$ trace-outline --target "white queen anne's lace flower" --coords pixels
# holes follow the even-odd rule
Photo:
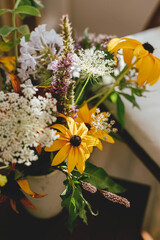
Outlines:
[[[56,110],[56,100],[52,98],[50,93],[47,93],[45,97],[40,96],[36,97],[35,94],[37,90],[36,88],[30,85],[22,85],[22,91],[24,95],[23,97],[16,93],[6,93],[0,92],[0,157],[0,162],[3,162],[5,164],[9,164],[9,162],[30,165],[32,161],[38,160],[37,154],[34,148],[41,144],[41,147],[50,146],[53,142],[58,137],[55,130],[49,128],[49,125],[53,124],[56,120],[55,114]]]
[[[114,64],[115,64],[113,60],[106,59],[106,55],[105,52],[99,50],[95,50],[95,48],[90,48],[92,49],[84,49],[86,50],[81,49],[78,54],[79,56],[79,66],[83,75],[84,74],[90,75],[94,77],[105,76],[113,72],[113,68]]]

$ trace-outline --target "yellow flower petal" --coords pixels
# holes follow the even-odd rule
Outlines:
[[[110,143],[115,143],[114,139],[108,134],[103,133],[103,140]]]
[[[17,182],[18,184],[24,192],[28,194],[34,198],[40,198],[45,196],[47,196],[43,194],[39,194],[34,192],[30,189],[29,183],[27,179],[21,179],[17,180]]]
[[[129,67],[131,65],[133,57],[133,50],[131,49],[123,49],[123,53],[124,61]]]
[[[15,58],[14,56],[8,56],[6,57],[0,57],[0,62],[4,64],[4,65],[8,70],[10,72],[14,71],[16,67]]]
[[[111,39],[108,45],[108,51],[112,53],[113,53],[115,48],[117,45],[121,40],[120,38],[115,38]]]
[[[77,149],[76,147],[76,152],[78,153],[76,153],[78,156],[78,161],[76,163],[76,167],[78,171],[82,174],[84,172],[85,168],[85,155],[82,149],[83,148],[79,148]]]
[[[97,146],[101,151],[103,147],[100,140],[98,138],[91,136],[87,135],[86,137],[85,135],[85,141],[88,147],[95,146]]]
[[[133,52],[133,55],[137,57],[138,58],[142,58],[149,54],[150,53],[146,50],[144,48],[142,45],[138,45]]]
[[[64,145],[55,156],[52,162],[52,166],[55,166],[61,163],[67,158],[71,147],[70,143],[68,143]]]
[[[45,147],[45,151],[50,152],[57,151],[62,148],[65,144],[69,143],[68,142],[64,140],[58,140],[60,139],[53,141],[52,145],[49,147]]]
[[[137,77],[137,81],[140,87],[141,86],[144,84],[148,83],[152,80],[151,77],[154,66],[154,62],[152,58],[148,55],[142,59],[141,64],[139,70],[138,76]]]
[[[89,147],[85,144],[87,143],[81,143],[80,147],[79,148],[82,154],[82,157],[84,154],[84,161],[86,161],[90,156],[91,151],[92,153],[93,147]]]
[[[70,117],[68,117],[66,118],[69,129],[71,134],[69,135],[76,135],[77,133],[77,127],[75,121]]]
[[[120,39],[118,41],[118,39],[114,41],[114,39],[112,39],[109,43],[108,47],[108,51],[112,53],[115,52],[116,52],[120,49],[135,49],[138,45],[142,45],[142,43],[134,39],[126,38],[122,38]]]
[[[77,135],[78,135],[83,138],[83,136],[87,134],[88,130],[88,129],[84,123],[81,123],[80,126],[77,131]]]
[[[152,73],[153,73],[152,80],[151,78],[150,85],[156,84],[155,83],[159,80],[160,74],[160,59],[157,58],[152,55],[151,56],[154,60],[154,65]]]
[[[76,165],[77,160],[78,162],[79,157],[78,150],[77,152],[77,147],[74,147],[72,146],[69,153],[67,162],[68,172],[69,173],[71,173],[75,167]]]
[[[141,66],[141,64],[143,59],[139,59],[136,63],[135,65],[137,70],[139,70]]]
[[[90,114],[87,104],[85,103],[79,110],[77,113],[79,118],[85,123],[90,123]]]
[[[89,152],[92,153],[93,149],[93,147],[88,147]]]
[[[104,131],[98,130],[99,131],[95,132],[94,137],[101,139],[104,141],[111,143],[114,143],[115,142],[113,138],[108,134],[107,130],[102,130]]]
[[[71,135],[68,129],[63,125],[59,124],[56,124],[52,126],[51,127],[56,129],[60,131],[65,135],[67,136],[65,137],[70,137]]]

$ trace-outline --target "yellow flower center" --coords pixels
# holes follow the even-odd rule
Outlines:
[[[81,137],[77,135],[73,135],[70,139],[71,146],[72,145],[76,147],[80,145],[81,143]]]
[[[154,49],[152,45],[147,42],[143,44],[144,49],[148,51],[150,52],[148,53],[153,53]]]

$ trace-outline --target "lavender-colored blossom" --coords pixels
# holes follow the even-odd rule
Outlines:
[[[69,115],[73,112],[74,106],[74,90],[75,82],[73,79],[73,73],[75,76],[76,69],[75,67],[77,63],[77,57],[74,51],[72,35],[72,30],[71,26],[69,22],[68,16],[64,15],[62,18],[62,32],[63,48],[60,56],[50,63],[49,68],[50,70],[51,68],[54,74],[53,78],[53,82],[51,84],[51,91],[53,95],[57,100],[58,101],[58,105],[57,107],[59,112]]]
[[[41,79],[41,73],[44,81],[45,76],[49,79],[48,75],[50,74],[49,70],[50,71],[47,67],[51,62],[53,60],[60,54],[63,47],[63,43],[62,38],[59,34],[56,33],[54,29],[53,29],[49,31],[46,30],[46,26],[44,23],[43,25],[39,25],[35,30],[31,32],[30,39],[27,43],[24,37],[22,37],[20,44],[21,46],[20,51],[20,55],[19,59],[20,67],[18,70],[19,74],[18,74],[22,81],[24,81],[32,76],[32,79],[37,80]]]

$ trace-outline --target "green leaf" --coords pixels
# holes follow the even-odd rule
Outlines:
[[[93,213],[93,212],[89,203],[84,198],[82,194],[82,190],[79,184],[74,184],[74,181],[72,180],[66,180],[64,183],[66,187],[65,191],[61,194],[61,196],[62,200],[63,200],[61,205],[68,210],[68,217],[67,226],[70,231],[72,231],[76,222],[77,218],[80,217],[83,221],[86,225],[87,223],[87,218],[86,211],[85,207],[88,207],[89,211],[95,216],[97,214]]]
[[[39,8],[43,8],[44,6],[40,1],[32,0],[33,4],[33,6]]]
[[[30,37],[30,34],[25,34],[24,36],[26,41],[29,41]],[[16,45],[20,43],[22,36],[18,38],[16,40]]]
[[[37,9],[43,8],[43,6],[41,2],[34,0],[20,0],[20,1],[17,6],[17,7],[24,6],[31,6],[36,8]],[[27,14],[20,14],[22,13],[19,14],[22,19],[26,19],[24,18],[28,16]],[[17,1],[16,2],[17,4]]]
[[[0,42],[0,52],[7,52],[13,47],[13,43],[9,42]]]
[[[142,89],[131,88],[132,94],[134,94],[138,96],[143,96],[142,93]]]
[[[132,106],[134,106],[140,109],[140,108],[137,102],[136,101],[136,100],[134,96],[135,95],[131,95],[124,93],[118,93],[124,97],[134,105]]]
[[[24,6],[20,6],[13,11],[16,13],[21,13],[30,15],[35,16],[39,16],[40,18],[41,15],[38,9],[34,7],[25,5]]]
[[[53,77],[50,77],[50,78],[44,81],[37,86],[50,86],[53,80]]]
[[[17,30],[20,34],[25,35],[30,33],[30,31],[28,25],[23,25],[19,27],[18,26]]]
[[[65,191],[61,194],[62,201],[61,206],[62,204],[62,207],[66,208],[68,212],[67,227],[72,233],[72,231],[73,230],[77,217],[78,217],[78,213],[76,209],[76,203],[74,197],[74,190],[72,186],[68,180],[67,179],[64,183],[66,187]]]
[[[87,182],[94,186],[98,189],[103,189],[109,191],[113,193],[119,193],[124,192],[125,189],[121,186],[113,181],[108,175],[104,169],[96,166],[90,163],[91,162],[86,162],[86,169],[85,167],[84,175],[86,175],[86,178],[82,181]]]
[[[15,174],[14,179],[17,180],[23,178],[24,176],[23,172],[20,171],[16,169],[15,172]]]
[[[7,36],[12,32],[16,29],[15,28],[8,26],[2,26],[4,27],[0,28],[0,34],[2,37],[6,37]]]
[[[0,9],[0,15],[1,15],[7,12],[11,12],[10,11],[9,9]]]
[[[27,5],[28,6],[32,6],[38,8],[43,8],[44,7],[42,3],[40,1],[34,0],[20,0],[20,2],[19,2],[17,7]]]
[[[117,105],[117,116],[120,123],[122,127],[123,128],[124,128],[125,122],[124,118],[125,114],[125,107],[119,95],[118,94]]]
[[[88,29],[87,27],[84,31],[84,35],[86,43],[86,48],[90,48],[91,47],[91,43],[89,41]]]

